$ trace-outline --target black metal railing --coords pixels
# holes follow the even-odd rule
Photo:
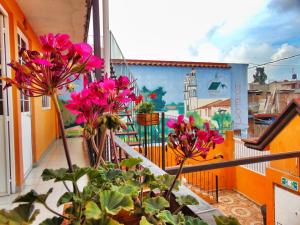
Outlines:
[[[199,172],[187,173],[182,174],[182,177],[185,181],[190,189],[211,203],[218,203],[219,189],[219,176],[210,171],[197,171]]]

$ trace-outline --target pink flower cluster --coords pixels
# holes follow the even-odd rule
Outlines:
[[[173,133],[169,133],[168,138],[168,144],[174,151],[176,155],[177,159],[177,163],[179,164],[183,161],[189,158],[194,158],[200,156],[206,160],[207,155],[211,149],[215,148],[215,144],[221,144],[225,139],[216,131],[209,128],[209,123],[205,123],[205,129],[207,130],[202,130],[195,126],[194,118],[191,115],[188,122],[185,121],[183,115],[178,115],[177,121],[173,119],[169,119],[167,122],[167,126],[175,131]]]
[[[104,114],[117,114],[117,113],[125,110],[130,102],[134,101],[137,105],[141,99],[141,98],[135,95],[131,86],[131,84],[128,78],[124,76],[120,76],[119,78],[113,79],[105,77],[103,80],[97,81],[91,83],[80,92],[78,93],[75,92],[71,93],[71,98],[66,106],[72,113],[76,115],[76,122],[80,124],[84,122],[88,128],[93,130],[97,128],[100,116]]]
[[[6,78],[2,78],[7,82],[6,86],[16,85],[20,89],[27,95],[35,97],[38,96],[56,94],[57,89],[61,89],[78,78],[79,80],[80,75],[85,74],[95,68],[100,68],[103,64],[103,60],[93,55],[92,54],[93,50],[87,43],[79,43],[75,44],[70,41],[69,35],[63,34],[50,34],[40,37],[43,52],[41,52],[22,49],[20,52],[21,61],[12,61],[10,65],[16,73],[14,79]]]

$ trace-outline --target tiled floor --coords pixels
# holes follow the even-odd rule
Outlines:
[[[221,210],[225,215],[230,216],[230,215],[236,217],[242,225],[263,225],[263,220],[259,206],[242,195],[236,192],[232,191],[221,191],[219,195],[219,203],[213,204],[213,206]]]
[[[45,168],[50,168],[54,169],[63,167],[66,168],[67,166],[61,140],[57,140],[50,148],[49,151],[45,157],[41,161],[38,167],[33,168],[31,172],[26,179],[24,189],[20,194],[23,194],[33,189],[40,193],[44,193],[48,191],[52,187],[54,188],[52,193],[49,197],[47,202],[51,208],[59,212],[63,211],[61,207],[57,208],[56,203],[58,199],[66,190],[62,183],[55,183],[52,181],[43,182],[40,176],[42,172]],[[82,146],[82,138],[72,138],[68,140],[71,156],[73,164],[76,164],[80,166],[88,166],[88,161],[87,154],[84,154]],[[14,207],[14,203],[13,205],[12,202],[20,193],[19,193],[8,196],[0,197],[0,209],[4,208],[9,209]],[[47,217],[51,217],[54,215],[43,208],[45,207],[40,205],[36,205],[37,208],[41,209],[41,212],[38,216],[34,224],[38,224],[42,221]],[[84,177],[78,181],[79,188],[83,186],[87,178]]]

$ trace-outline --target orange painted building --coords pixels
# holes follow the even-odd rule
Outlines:
[[[45,96],[37,98],[29,98],[20,93],[20,91],[14,87],[4,90],[1,84],[0,108],[0,195],[10,194],[22,189],[26,175],[30,172],[31,168],[38,164],[48,149],[58,136],[58,131],[57,120],[53,105],[49,97]],[[59,1],[54,2],[50,0],[41,1],[37,0],[32,1],[20,0],[0,0],[0,39],[1,61],[1,76],[13,77],[15,75],[7,64],[12,60],[21,60],[18,56],[18,51],[22,48],[40,50],[39,36],[48,33],[67,33],[71,35],[71,39],[75,42],[79,42],[85,40],[87,35],[88,11],[88,6],[85,0],[81,0],[73,2]]]

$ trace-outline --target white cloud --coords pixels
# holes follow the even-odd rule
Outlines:
[[[273,59],[271,60],[277,60],[282,58],[287,57],[298,54],[300,54],[300,48],[298,48],[294,46],[287,44],[289,43],[284,43],[286,44],[281,45],[281,47],[277,49],[277,51],[273,54],[271,58]]]

